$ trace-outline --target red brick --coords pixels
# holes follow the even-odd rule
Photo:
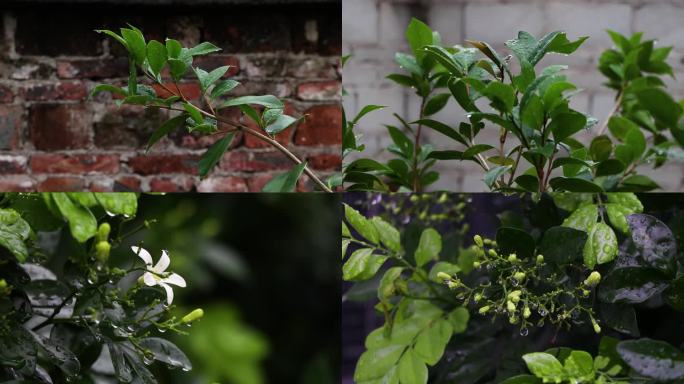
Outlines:
[[[24,119],[23,115],[24,111],[22,106],[6,105],[0,105],[0,149],[8,150],[15,150],[20,147],[21,137],[21,129]]]
[[[111,179],[107,178],[108,179],[100,179],[92,180],[88,186],[88,190],[94,192],[112,192],[114,184]]]
[[[30,138],[36,148],[40,150],[51,150],[85,148],[90,144],[90,115],[84,105],[64,104],[37,104],[31,107],[29,123]]]
[[[161,154],[159,155],[141,155],[133,157],[129,161],[129,165],[135,173],[143,175],[170,173],[180,173],[197,174],[197,169],[199,156],[188,154]]]
[[[153,133],[163,122],[166,116],[165,112],[155,108],[147,109],[141,108],[140,106],[126,105],[119,107],[111,103],[107,108],[103,116],[94,125],[94,142],[97,147],[108,149],[138,149],[144,147]],[[162,148],[163,144],[160,142],[155,145],[155,149]]]
[[[282,169],[289,169],[293,163],[285,155],[278,151],[260,152],[232,151],[223,157],[220,163],[220,169],[225,171],[236,172],[244,171],[245,172],[258,172]]]
[[[185,177],[187,178],[153,178],[149,183],[150,191],[157,192],[187,192],[193,189],[193,183],[192,179]]]
[[[84,83],[76,81],[68,81],[64,82],[45,84],[34,84],[25,86],[21,91],[21,94],[25,100],[30,101],[72,100],[84,100],[87,95],[87,90]]]
[[[249,148],[272,148],[271,144],[264,141],[259,138],[249,134],[245,134],[245,146]],[[282,145],[287,146],[292,142],[292,138],[297,122],[292,126],[276,135],[275,139]],[[242,119],[243,124],[262,133],[266,133],[254,122],[245,116]],[[286,102],[285,104],[284,113],[290,115],[295,115],[298,113],[291,104]]]
[[[201,90],[197,82],[185,82],[183,83],[179,83],[179,88],[181,92],[187,99],[192,100],[197,100],[200,98],[200,94]],[[159,84],[154,84],[153,87],[157,93],[158,96],[162,98],[167,98],[173,95],[166,90]],[[177,94],[178,91],[173,83],[165,83],[165,86],[172,91]]]
[[[126,58],[115,58],[111,59],[85,59],[59,60],[57,63],[57,73],[60,78],[68,79],[83,78],[95,79],[112,78],[127,77],[129,68],[128,61]]]
[[[197,186],[197,192],[248,192],[249,190],[245,179],[238,177],[213,177],[202,180]]]
[[[141,182],[140,178],[133,176],[123,176],[116,179],[114,183],[113,189],[116,191],[141,191]]]
[[[85,189],[84,180],[78,177],[50,177],[39,183],[37,188],[39,192],[59,192],[78,191],[82,191]]]
[[[301,145],[311,146],[320,145],[330,145],[341,144],[342,126],[342,113],[340,105],[322,105],[312,107],[305,112],[307,116],[304,122],[300,123],[295,136],[295,145]]]
[[[39,154],[33,156],[30,162],[31,168],[34,173],[71,173],[75,174],[88,173],[100,173],[113,174],[119,171],[119,155],[98,155],[78,154],[74,155],[58,154]]]
[[[0,155],[0,175],[17,174],[21,174],[26,172],[26,164],[27,162],[25,157],[21,156],[4,155]]]
[[[302,100],[312,101],[331,100],[339,99],[341,95],[341,83],[338,81],[327,81],[323,82],[313,82],[300,84],[297,88],[297,97]]]
[[[30,192],[35,191],[35,181],[29,177],[24,175],[14,175],[10,176],[4,176],[0,178],[0,190],[4,192]]]
[[[310,156],[307,159],[308,164],[313,168],[323,170],[340,170],[342,160],[340,154],[319,154]]]
[[[289,77],[293,77],[309,79],[314,78],[331,79],[340,77],[338,70],[339,62],[339,58],[333,58],[304,56],[289,59],[286,66],[284,76]]]
[[[14,93],[11,87],[6,85],[1,85],[0,83],[0,103],[10,103],[14,101]]]

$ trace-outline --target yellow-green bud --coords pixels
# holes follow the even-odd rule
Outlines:
[[[449,196],[445,193],[444,193],[442,194],[441,194],[437,202],[440,204],[442,204],[446,202],[448,197]]]
[[[481,264],[479,261],[474,261],[473,263],[473,267],[476,268],[480,268]]]
[[[597,334],[601,332],[601,328],[597,322],[592,318],[592,322],[595,333],[597,333]]]
[[[526,319],[530,317],[531,315],[531,310],[526,306],[523,311],[523,317]]]
[[[510,301],[507,301],[507,310],[510,312],[514,312],[516,310],[516,306],[513,302],[513,301],[508,300]]]
[[[523,272],[516,272],[513,277],[515,277],[513,278],[519,282],[523,282],[526,276],[527,275]]]
[[[491,257],[496,257],[498,255],[496,251],[497,250],[491,249],[490,250],[489,248],[488,253]]]
[[[203,309],[198,308],[189,313],[182,318],[181,322],[186,324],[198,320],[202,318],[204,314]]]
[[[480,293],[474,295],[474,300],[476,303],[480,301],[482,298],[482,294],[478,294]]]
[[[481,236],[479,235],[475,235],[474,237],[474,241],[477,246],[481,248],[482,247],[484,246],[483,240]]]
[[[448,280],[447,283],[448,288],[453,289],[457,288],[459,286],[459,282],[458,281]]]
[[[478,312],[481,314],[486,314],[490,309],[490,307],[488,306],[484,306],[480,308]]]
[[[508,256],[508,261],[512,263],[518,262],[517,261],[517,256],[516,254],[512,254]]]
[[[99,241],[96,245],[96,255],[95,255],[97,260],[104,263],[108,260],[111,248],[111,245],[106,241]]]
[[[544,261],[544,256],[542,255],[537,255],[536,262],[538,264],[542,264]]]
[[[437,277],[442,280],[450,280],[451,278],[452,277],[448,274],[444,272],[441,271],[437,273]]]
[[[419,198],[419,196],[414,194],[410,196],[410,201],[413,202],[417,202]]]
[[[512,324],[517,324],[518,322],[518,317],[516,316],[513,316],[509,317],[509,323]]]
[[[584,282],[584,284],[590,287],[591,287],[597,286],[601,279],[601,274],[597,271],[593,271]]]
[[[510,300],[515,303],[517,303],[521,300],[520,299],[522,293],[520,290],[517,290],[510,292],[507,297]]]
[[[0,289],[8,288],[7,287],[7,283],[5,279],[0,279]]]
[[[585,289],[582,290],[582,294],[584,297],[588,297],[590,295],[590,291]]]
[[[485,240],[484,238],[484,244],[486,245],[490,245],[494,242],[490,239],[486,238]]]
[[[101,223],[98,229],[98,235],[97,233],[98,240],[103,241],[108,240],[109,235],[111,231],[111,227],[109,223],[105,222],[104,222],[102,223]]]

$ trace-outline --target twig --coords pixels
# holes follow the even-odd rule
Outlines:
[[[602,135],[605,131],[612,116],[617,113],[621,105],[622,100],[623,96],[623,92],[621,91],[620,91],[617,96],[615,105],[613,107],[600,128],[597,133],[598,135]]]

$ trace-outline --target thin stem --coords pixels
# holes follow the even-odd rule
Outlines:
[[[522,152],[522,147],[518,147],[518,149],[516,159],[514,164],[508,181],[507,186],[511,186],[521,158]]]
[[[420,143],[422,127],[422,124],[418,124],[415,137],[414,144],[413,169],[413,188],[414,192],[420,192],[420,187],[418,169],[418,157],[420,149]],[[424,115],[424,110],[427,99],[427,96],[422,98],[419,114],[421,121]]]
[[[617,113],[621,106],[623,95],[623,91],[621,90],[618,94],[615,104],[608,115],[600,128],[597,133],[597,135],[602,135],[605,131],[607,127],[611,117]]]

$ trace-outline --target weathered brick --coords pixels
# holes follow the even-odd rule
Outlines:
[[[0,178],[0,190],[7,192],[28,192],[35,191],[35,181],[28,176],[24,175],[8,175]]]
[[[287,64],[287,58],[280,56],[273,57],[269,56],[249,56],[244,58],[243,57],[242,68],[243,74],[250,78],[259,77],[272,77],[281,76]]]
[[[140,106],[130,105],[126,105],[119,107],[112,105],[107,108],[105,113],[94,125],[94,142],[97,147],[108,149],[139,149],[145,146],[152,134],[164,121],[165,113],[158,109],[145,109]]]
[[[321,78],[323,79],[328,78],[330,79],[338,77],[337,68],[339,64],[339,60],[335,58],[311,57],[295,57],[288,60],[284,69],[284,75],[288,77],[309,78]]]
[[[277,151],[259,152],[231,151],[224,156],[220,163],[220,169],[225,171],[234,172],[260,172],[281,169],[289,169],[293,164],[282,153]]]
[[[201,91],[199,85],[196,81],[192,82],[182,82],[178,84],[178,88],[172,83],[165,83],[164,87],[158,84],[155,84],[152,86],[155,90],[158,96],[162,98],[167,98],[173,95],[177,95],[179,92],[189,100],[199,100]],[[172,91],[173,93],[169,92],[168,90]]]
[[[24,121],[23,112],[24,114],[22,106],[8,105],[0,105],[0,149],[17,149],[20,147],[22,122]]]
[[[161,154],[157,155],[149,154],[144,155],[139,155],[129,159],[128,163],[132,170],[136,173],[143,175],[170,173],[178,173],[197,174],[197,169],[199,156],[188,154]]]
[[[141,181],[139,177],[133,176],[121,176],[114,181],[113,190],[121,192],[122,191],[141,191]]]
[[[0,175],[19,174],[25,173],[26,169],[26,164],[27,162],[25,156],[0,155]]]
[[[36,148],[42,150],[51,150],[85,148],[90,144],[90,115],[84,105],[60,104],[37,104],[32,106],[30,110],[29,127],[30,139]]]
[[[57,60],[57,73],[59,77],[64,79],[87,78],[92,79],[115,78],[127,77],[129,68],[128,60],[125,58],[113,58],[109,59],[79,59]]]
[[[333,145],[341,143],[342,125],[342,112],[339,105],[323,105],[321,106],[315,106],[309,109],[304,113],[309,116],[298,127],[295,136],[295,144],[311,146],[316,145]]]
[[[32,156],[30,162],[31,169],[35,173],[70,173],[74,174],[97,173],[113,174],[119,171],[119,155],[100,155],[78,154],[38,154]]]
[[[187,192],[192,190],[194,184],[192,179],[187,177],[181,177],[169,178],[163,177],[161,178],[154,178],[149,182],[149,186],[151,191],[160,192]]]
[[[10,86],[6,85],[0,84],[0,103],[10,103],[14,101],[14,92],[13,90]]]
[[[40,192],[58,192],[79,191],[83,191],[85,188],[85,183],[83,178],[77,177],[49,177],[42,181],[38,184],[37,189]]]
[[[239,52],[243,53],[254,52],[285,51],[292,48],[291,33],[288,16],[272,12],[265,13],[259,12],[235,13],[208,15],[205,19],[205,39],[213,42],[227,52]]]
[[[331,100],[339,99],[341,95],[341,83],[338,81],[328,81],[324,82],[313,82],[300,84],[297,88],[297,97],[302,100],[312,101]]]
[[[208,135],[195,132],[191,133],[186,130],[188,129],[178,129],[169,135],[170,139],[177,145],[184,148],[197,149],[207,148],[223,137],[222,135]],[[242,114],[238,107],[233,107],[231,108],[226,108],[219,111],[219,116],[220,116],[231,121],[239,122]],[[243,132],[237,132],[234,137],[229,148],[235,148],[241,145],[243,138]],[[219,127],[222,130],[229,128],[224,124],[220,124]]]
[[[341,164],[342,160],[340,154],[319,154],[315,155],[312,155],[307,158],[307,161],[310,166],[315,169],[326,170],[338,170],[341,168]]]
[[[88,190],[94,192],[112,192],[114,187],[114,183],[112,179],[108,178],[99,178],[90,181],[87,187]]]
[[[261,191],[266,184],[274,177],[278,174],[266,173],[258,173],[251,175],[247,179],[247,183],[249,191],[257,193]]]
[[[201,181],[197,186],[197,192],[248,192],[249,190],[245,179],[240,177],[211,177]]]
[[[49,83],[40,83],[27,85],[22,88],[20,93],[23,98],[28,101],[41,101],[64,100],[69,100],[76,101],[85,99],[87,95],[87,90],[84,83],[77,81],[65,81],[67,82]]]

